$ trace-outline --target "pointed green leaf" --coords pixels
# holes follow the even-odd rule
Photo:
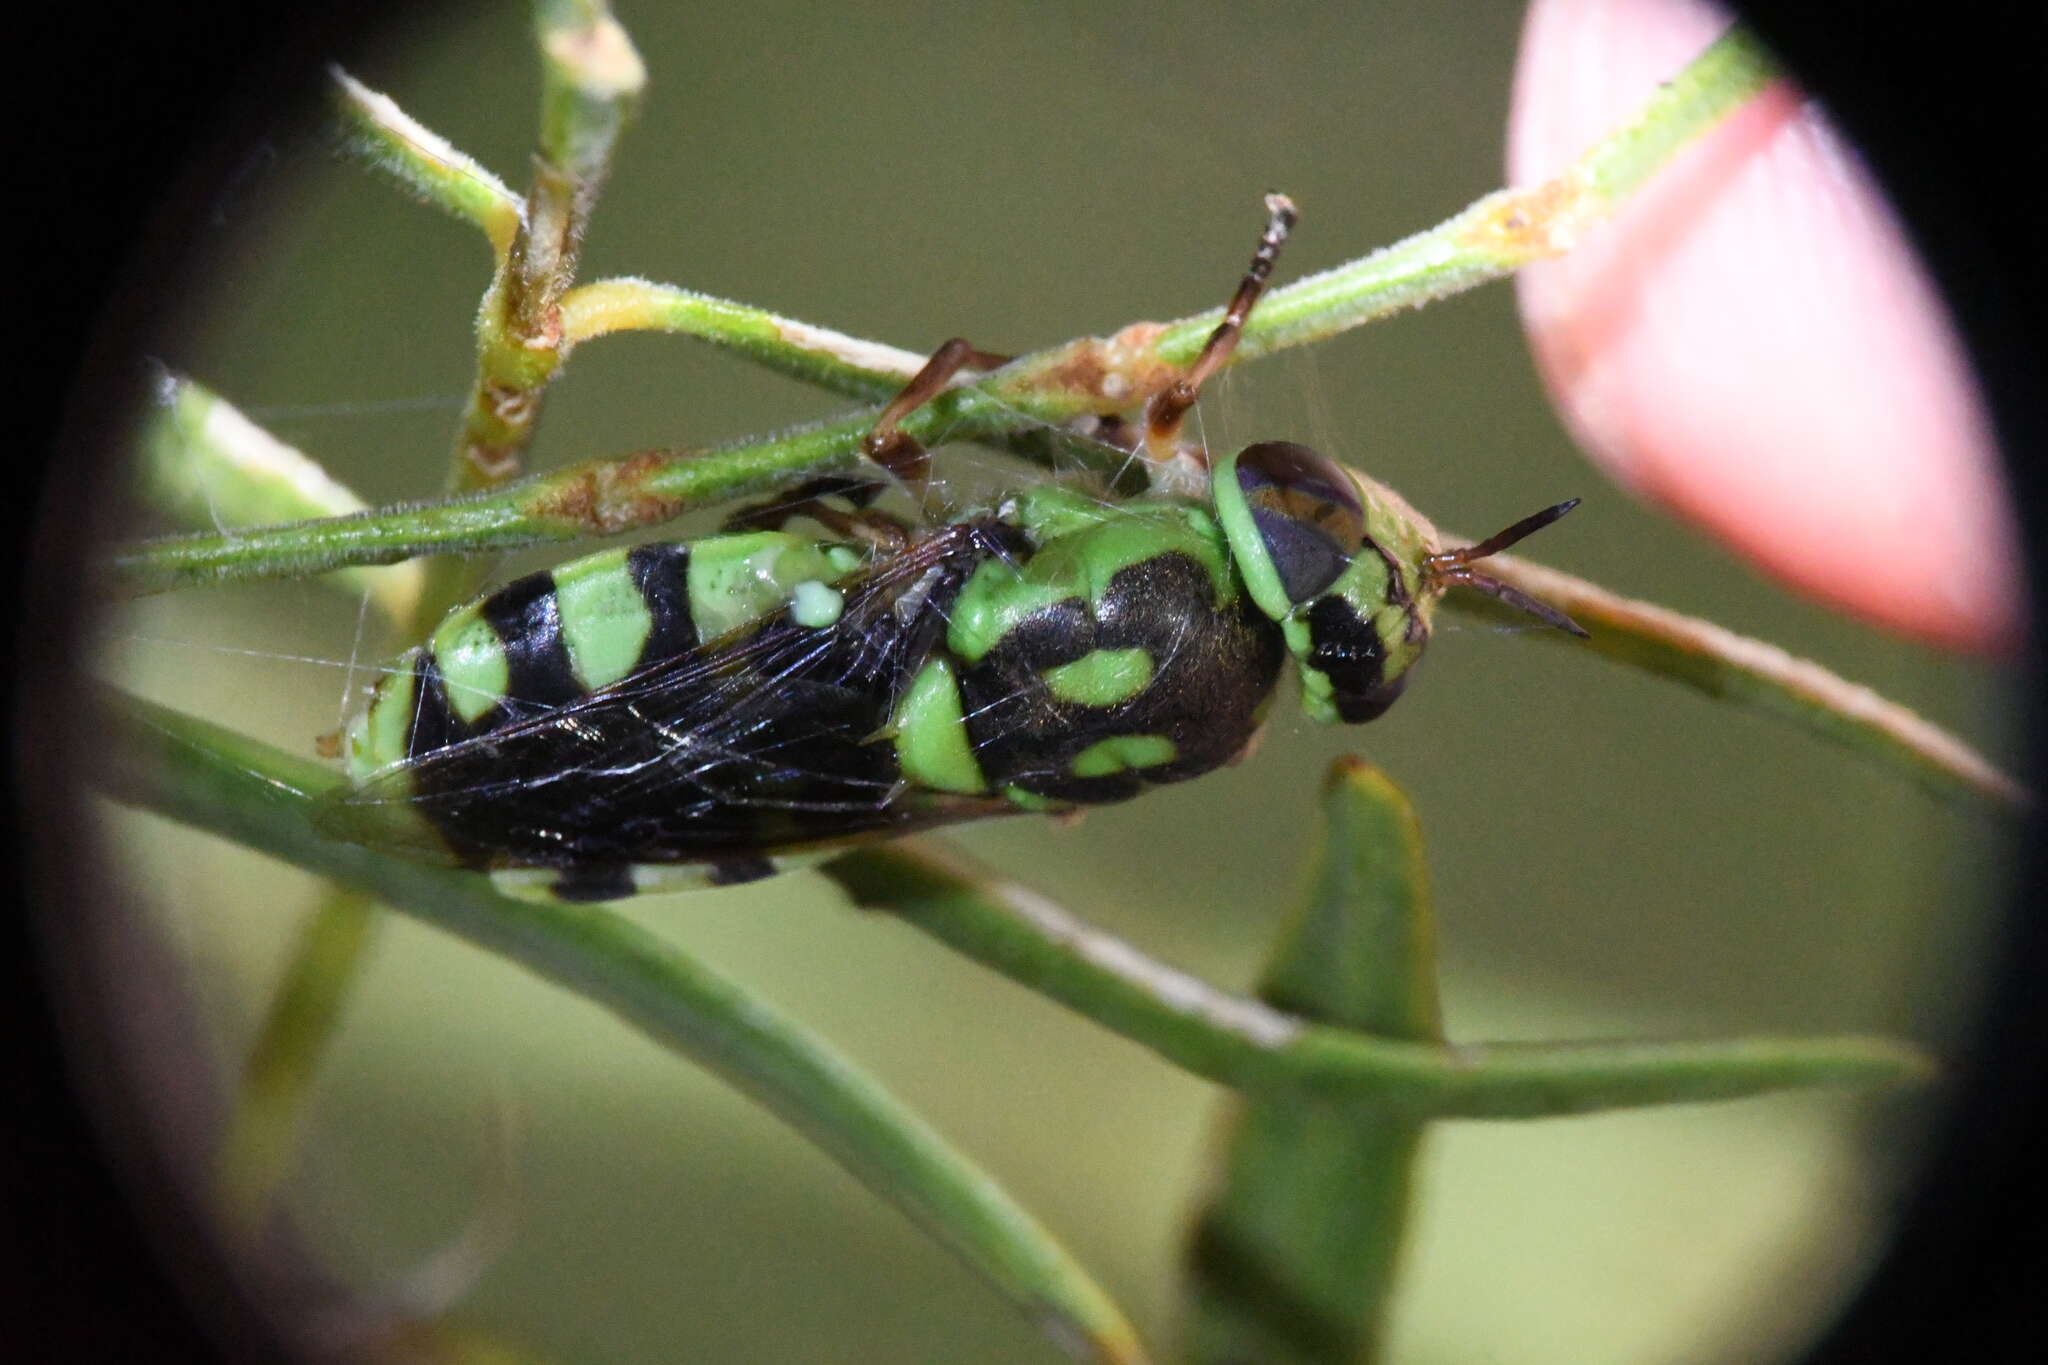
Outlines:
[[[1392,1293],[1423,1123],[1374,1111],[1338,1109],[1278,1096],[1246,1105],[1225,1119],[1233,1134],[1218,1187],[1196,1226],[1189,1257],[1191,1358],[1206,1365],[1255,1360],[1273,1365],[1343,1365],[1372,1358]],[[1297,1015],[1386,1037],[1429,1043],[1441,1040],[1432,916],[1419,828],[1404,796],[1383,774],[1360,761],[1344,760],[1332,772],[1323,797],[1324,839],[1302,911],[1285,930],[1259,989],[1260,999]]]

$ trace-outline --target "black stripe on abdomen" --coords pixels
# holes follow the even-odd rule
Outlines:
[[[479,616],[494,630],[503,646],[507,661],[506,705],[515,713],[556,707],[583,695],[585,690],[578,680],[563,636],[553,575],[542,571],[516,580],[483,600],[478,607]]]
[[[405,753],[410,760],[469,737],[470,730],[452,710],[437,661],[431,649],[421,648],[415,658],[413,668],[412,712],[407,732]]]
[[[676,542],[655,542],[633,548],[626,557],[627,572],[650,612],[651,625],[634,670],[691,651],[699,643],[687,586],[688,547]]]

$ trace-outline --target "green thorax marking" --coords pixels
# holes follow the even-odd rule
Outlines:
[[[1073,492],[1046,486],[1017,497],[1012,516],[1038,546],[1021,566],[995,558],[974,570],[953,606],[946,646],[965,663],[976,663],[1025,618],[1051,604],[1077,597],[1099,604],[1118,571],[1159,555],[1182,552],[1202,566],[1214,586],[1218,606],[1234,600],[1238,590],[1222,535],[1207,510],[1176,501],[1140,499],[1108,508]]]
[[[1098,649],[1072,662],[1045,670],[1042,677],[1052,695],[1061,701],[1090,706],[1112,706],[1138,695],[1153,679],[1154,663],[1147,649]]]

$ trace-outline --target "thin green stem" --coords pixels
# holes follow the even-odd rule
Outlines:
[[[767,437],[699,451],[654,450],[618,459],[593,460],[468,497],[341,517],[222,533],[167,537],[131,545],[111,556],[106,587],[124,596],[227,583],[300,578],[349,566],[389,564],[422,554],[474,554],[620,534],[822,474],[849,471],[862,465],[861,445],[879,408]],[[904,419],[902,429],[919,440],[1005,440],[1018,421],[969,388],[947,394]],[[1129,458],[1111,448],[1067,441],[1058,448],[1074,458],[1121,463]]]
[[[519,199],[498,177],[407,114],[387,96],[366,87],[338,67],[332,69],[332,99],[341,118],[348,147],[372,166],[390,175],[422,200],[483,230],[498,261],[503,260],[522,224],[523,210]]]
[[[226,1218],[249,1245],[255,1244],[296,1147],[313,1081],[330,1044],[381,915],[374,902],[351,890],[330,886],[302,930],[247,1059],[223,1140],[218,1165],[218,1187]]]
[[[2032,792],[1952,734],[1875,692],[1778,647],[1700,619],[1615,593],[1583,579],[1504,553],[1486,559],[1487,574],[1568,614],[1591,632],[1584,642],[1554,631],[1535,632],[1538,637],[1579,647],[1781,719],[1909,778],[1942,799],[1992,803],[2014,813],[2031,807]],[[1455,591],[1445,599],[1448,606],[1490,618],[1520,622],[1526,619],[1487,596]],[[1450,544],[1470,543],[1451,536]]]
[[[477,553],[619,533],[816,474],[854,467],[871,415],[798,429],[779,437],[704,451],[650,451],[621,459],[592,461],[467,497],[418,506],[221,534],[170,537],[142,543],[115,555],[110,566],[115,591],[134,594],[233,582],[298,578],[350,565],[393,563],[422,554]]]
[[[1910,1047],[1878,1038],[1750,1039],[1719,1042],[1440,1045],[1375,1037],[1324,1025],[1218,990],[1090,927],[1028,888],[936,854],[922,841],[859,849],[823,867],[859,905],[891,914],[989,968],[1140,1043],[1177,1065],[1249,1095],[1365,1105],[1398,1117],[1538,1118],[1652,1104],[1735,1098],[1789,1087],[1897,1082],[1925,1073],[1926,1058]]]
[[[615,144],[634,111],[646,83],[646,69],[631,40],[603,0],[537,0],[535,22],[543,81],[539,135],[540,156],[560,179],[551,189],[566,192],[570,217],[585,217],[609,170]]]
[[[560,303],[564,344],[574,344],[619,331],[659,331],[692,337],[734,352],[776,372],[852,398],[879,403],[893,396],[923,363],[924,357],[901,349],[838,333],[752,306],[642,279],[622,278],[597,281],[569,290]]]
[[[139,438],[139,486],[145,498],[180,523],[213,528],[232,537],[234,526],[275,523],[288,519],[344,516],[367,510],[361,498],[305,453],[273,436],[225,400],[189,378],[165,372],[159,376],[154,407]],[[407,563],[378,568],[345,568],[320,580],[351,594],[366,593],[388,622],[410,622],[421,596],[424,575],[420,565]]]
[[[1688,145],[1765,88],[1778,74],[1775,61],[1750,31],[1738,24],[1730,27],[1672,79],[1662,84],[1634,119],[1610,133],[1580,158],[1569,174],[1587,187],[1601,213],[1609,212],[1667,164]]]
[[[877,1193],[902,1209],[1008,1295],[1076,1358],[1125,1363],[1145,1358],[1128,1321],[1056,1240],[995,1183],[874,1082],[795,1023],[669,943],[605,908],[518,901],[497,894],[480,875],[422,866],[323,838],[309,823],[315,803],[341,780],[329,769],[176,712],[110,695],[100,697],[103,743],[94,746],[95,778],[113,798],[249,845],[359,891],[512,962],[609,1010],[656,1041],[718,1073],[788,1122]]]
[[[540,144],[520,225],[491,280],[476,318],[477,373],[457,441],[450,491],[461,492],[496,487],[518,476],[539,421],[545,390],[565,357],[557,306],[571,285],[589,217],[607,175],[612,151],[645,83],[645,70],[628,36],[603,3],[543,1],[535,8],[543,78]]]
[[[1686,147],[1760,92],[1775,73],[1767,56],[1745,29],[1735,25],[1663,86],[1630,122],[1595,144],[1562,176],[1533,188],[1503,190],[1481,199],[1448,221],[1359,259],[1274,290],[1261,299],[1246,328],[1235,358],[1250,359],[1311,342],[1502,278],[1532,261],[1563,254],[1592,226],[1613,214],[1635,190]],[[1217,308],[1169,325],[1156,341],[1158,354],[1169,363],[1186,364],[1222,316]]]

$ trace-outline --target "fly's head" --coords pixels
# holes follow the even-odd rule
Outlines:
[[[1471,568],[1472,563],[1513,543],[1570,510],[1576,499],[1537,514],[1472,547],[1441,549],[1433,527],[1394,492],[1304,445],[1264,441],[1216,463],[1210,493],[1244,587],[1258,607],[1280,625],[1302,681],[1303,708],[1316,720],[1355,723],[1376,719],[1399,697],[1428,640],[1434,608],[1444,591],[1455,583],[1485,592],[1572,633],[1585,634],[1563,614]]]

